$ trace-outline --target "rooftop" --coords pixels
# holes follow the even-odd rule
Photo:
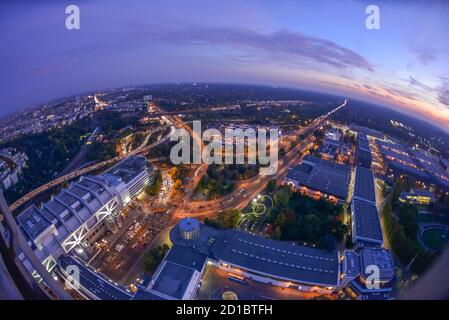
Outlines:
[[[389,281],[393,279],[395,275],[395,268],[393,258],[391,253],[389,250],[382,248],[363,248],[360,253],[362,269],[362,271],[365,277],[369,276],[371,274],[366,274],[367,267],[371,265],[375,265],[379,268],[381,281]]]
[[[339,263],[337,251],[326,251],[299,245],[293,243],[273,240],[235,230],[218,230],[200,223],[200,234],[198,239],[191,241],[184,241],[179,235],[178,224],[173,228],[170,234],[170,238],[174,245],[171,251],[179,251],[172,256],[170,251],[167,257],[172,262],[188,266],[184,259],[198,261],[194,254],[188,251],[186,247],[196,253],[206,257],[236,265],[242,268],[250,270],[289,281],[330,286],[337,286],[339,279]],[[202,263],[194,263],[197,265]]]
[[[430,191],[422,189],[413,189],[409,192],[402,192],[402,195],[409,196],[407,195],[414,196],[423,196],[433,198],[434,196],[434,194]]]
[[[41,208],[34,206],[28,208],[19,215],[17,219],[25,232],[31,240],[35,239],[51,224],[56,224],[59,220],[58,229],[58,238],[60,239],[76,230],[89,219],[108,202],[114,197],[106,182],[98,177],[86,175],[81,177],[77,182],[72,182],[68,188],[63,190],[49,201],[43,204]],[[117,174],[122,177],[131,178],[143,171],[147,163],[145,157],[134,156],[129,157],[107,171],[110,174]]]
[[[185,218],[186,219],[182,219],[179,223],[179,227],[180,227],[182,231],[189,232],[193,231],[199,228],[199,222],[197,219]]]
[[[72,256],[68,255],[63,255],[59,257],[58,262],[59,267],[64,269],[70,266],[74,266],[78,267],[79,271],[79,278],[80,284],[84,287],[90,292],[97,296],[100,300],[130,300],[132,296],[130,292],[128,292],[123,288],[118,285],[113,283],[105,277],[89,268],[82,262],[76,258]]]
[[[359,133],[357,141],[357,148],[360,150],[367,151],[365,152],[370,152],[371,150],[367,136],[363,133]]]
[[[51,225],[50,221],[47,221],[45,218],[35,206],[32,206],[28,208],[21,214],[17,218],[22,228],[29,238],[34,239],[38,236]]]
[[[370,128],[357,125],[353,124],[350,125],[351,130],[356,131],[360,133],[364,133],[365,134],[379,139],[383,139],[384,138],[384,134],[381,132]]]
[[[295,281],[303,283],[331,286],[336,286],[339,281],[339,260],[337,251],[328,251],[297,245],[291,242],[278,241],[256,236],[243,232],[235,230],[223,231],[222,235],[213,246],[213,255],[215,259],[224,261],[229,263],[255,272],[273,276],[288,281]]]
[[[161,267],[160,272],[155,280],[152,290],[177,299],[182,299],[185,292],[194,274],[195,270],[166,260],[164,260]]]
[[[141,156],[131,156],[120,162],[103,173],[101,176],[106,179],[110,182],[114,184],[113,180],[118,179],[116,180],[122,181],[127,184],[139,175],[144,170],[147,165],[147,161],[145,157]]]
[[[372,170],[369,169],[362,166],[356,166],[355,180],[354,193],[353,195],[360,200],[365,200],[370,202],[375,203],[376,199],[374,184],[374,179]]]
[[[344,254],[346,256],[345,257],[343,265],[343,269],[345,273],[345,275],[351,278],[355,278],[356,277],[361,273],[360,258],[360,257],[355,251],[351,250],[346,250]]]
[[[383,241],[382,229],[381,228],[380,221],[376,206],[367,202],[353,199],[352,203],[353,223],[353,235],[355,240],[373,242],[381,244]],[[360,237],[361,239],[355,239]]]
[[[325,160],[311,156],[306,156],[301,164],[291,169],[287,175],[287,179],[294,180],[300,185],[328,194],[334,195],[341,199],[347,199],[350,176],[350,170],[349,166],[336,163],[332,161]]]
[[[177,245],[174,245],[168,253],[164,260],[166,260],[182,266],[190,268],[201,272],[202,269],[206,260],[206,256],[202,254],[197,252],[189,247],[185,247]]]

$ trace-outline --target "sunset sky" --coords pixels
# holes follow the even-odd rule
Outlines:
[[[1,1],[0,6],[0,115],[26,106],[65,96],[103,88],[142,84],[196,81],[251,83],[295,87],[339,94],[374,102],[426,119],[449,131],[449,1],[360,1],[218,0],[129,0],[125,1],[107,0],[41,1]],[[78,5],[81,12],[81,29],[69,31],[65,28],[65,7],[70,4]],[[381,30],[369,30],[365,28],[365,9],[370,3],[380,7]]]

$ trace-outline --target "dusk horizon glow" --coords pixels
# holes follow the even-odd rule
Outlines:
[[[447,131],[449,126],[449,60],[445,54],[449,49],[446,32],[449,28],[449,4],[444,1],[393,3],[378,1],[381,12],[381,30],[369,30],[365,28],[365,8],[369,3],[365,1],[343,1],[338,3],[297,1],[285,1],[278,3],[267,1],[228,1],[212,5],[205,1],[130,1],[127,7],[120,6],[118,1],[77,1],[81,14],[81,30],[69,31],[64,28],[66,1],[42,1],[38,5],[30,1],[1,3],[0,28],[5,45],[0,54],[0,79],[1,113],[6,114],[27,106],[53,100],[62,97],[104,88],[157,83],[195,82],[240,83],[291,87],[346,96],[386,106],[434,124]]]

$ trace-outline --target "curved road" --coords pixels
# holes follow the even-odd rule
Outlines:
[[[21,206],[28,201],[32,199],[43,192],[53,187],[62,183],[83,175],[87,173],[101,168],[112,163],[120,161],[127,157],[132,155],[143,154],[147,153],[150,149],[158,145],[166,140],[165,138],[155,142],[150,145],[145,146],[148,141],[149,137],[155,132],[162,130],[166,128],[165,126],[152,130],[148,135],[143,143],[139,147],[128,154],[116,157],[112,159],[100,162],[84,168],[76,170],[70,173],[53,180],[41,186],[27,194],[15,202],[11,205],[9,207],[12,212]]]
[[[308,149],[310,143],[312,143],[312,132],[323,123],[326,118],[348,104],[346,99],[343,104],[324,115],[317,118],[309,127],[303,128],[297,135],[306,132],[310,134],[299,144],[287,152],[283,159],[279,160],[277,173],[270,176],[260,176],[256,179],[253,179],[245,185],[243,182],[239,188],[245,188],[244,192],[237,190],[226,196],[216,200],[191,202],[184,211],[178,210],[177,214],[179,218],[186,216],[193,217],[203,217],[212,215],[220,211],[225,211],[231,209],[243,209],[247,206],[249,202],[265,189],[266,185],[269,181],[275,179],[277,183],[281,183],[288,172],[289,168],[293,167],[301,161],[303,157],[298,157],[298,154]]]

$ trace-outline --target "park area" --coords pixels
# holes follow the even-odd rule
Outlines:
[[[449,233],[447,229],[439,228],[435,228],[433,229],[429,229],[423,232],[422,237],[423,240],[427,246],[431,248],[436,250],[440,250],[444,248],[447,244],[449,237]]]

